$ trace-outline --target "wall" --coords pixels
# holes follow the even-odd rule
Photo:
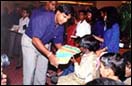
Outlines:
[[[96,7],[99,9],[105,6],[112,6],[117,7],[121,5],[122,3],[122,1],[96,1]]]

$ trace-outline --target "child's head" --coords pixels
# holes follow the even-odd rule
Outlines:
[[[125,59],[126,60],[125,73],[125,77],[130,77],[131,75],[131,51],[125,51],[127,52],[123,53],[123,55],[122,55]]]
[[[86,35],[81,38],[79,44],[82,51],[82,49],[85,50],[94,51],[94,52],[98,50],[99,48],[99,41],[95,39],[92,35]],[[85,51],[84,50],[84,52],[85,52]]]
[[[22,17],[24,18],[29,16],[30,14],[30,10],[26,8],[22,8]]]
[[[86,85],[126,85],[122,82],[118,81],[108,78],[105,78],[103,77],[101,78],[97,78],[87,83]]]
[[[84,10],[79,10],[79,18],[80,20],[84,20],[86,15],[86,11]]]
[[[102,77],[111,77],[116,76],[121,80],[123,77],[124,79],[125,71],[125,59],[124,58],[119,55],[121,54],[115,53],[107,53],[103,54],[100,58],[101,64],[100,68],[100,72]]]

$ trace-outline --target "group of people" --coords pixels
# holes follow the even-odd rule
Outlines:
[[[124,55],[123,57],[118,54],[119,52],[119,38],[120,34],[119,32],[118,15],[117,11],[115,7],[105,7],[99,10],[97,8],[93,7],[89,8],[85,11],[86,10],[80,10],[79,13],[79,22],[74,15],[74,10],[72,6],[66,4],[60,5],[56,7],[57,2],[55,1],[47,1],[47,2],[44,8],[38,8],[33,10],[31,14],[30,19],[22,36],[21,41],[22,52],[23,60],[23,85],[45,85],[46,83],[46,76],[48,68],[48,64],[50,61],[50,64],[57,68],[59,67],[59,64],[57,63],[57,59],[55,55],[52,51],[51,48],[51,43],[52,45],[53,43],[56,48],[57,49],[61,48],[64,44],[68,44],[80,48],[81,52],[76,58],[71,59],[73,71],[63,76],[59,75],[57,85],[85,85],[89,83],[91,81],[99,78],[102,77],[108,78],[114,80],[118,82],[122,82],[124,77],[125,77],[125,67],[129,67],[130,71],[132,69],[130,68],[131,62],[127,64],[126,61],[128,61]],[[65,30],[64,25],[69,20],[72,18],[73,16],[73,24],[66,29],[68,30]],[[65,35],[63,34],[67,33],[66,36],[66,42],[64,42]],[[78,58],[80,58],[80,62],[77,61]],[[132,57],[130,56],[126,56],[130,58]],[[23,18],[19,20],[21,21]],[[24,26],[25,24],[21,25]],[[130,73],[129,78],[131,75]]]
[[[99,84],[106,85],[106,84],[109,85],[114,83],[116,85],[129,85],[131,84],[130,79],[131,81],[131,67],[131,51],[128,51],[121,56],[119,53],[109,52],[105,52],[101,54],[103,55],[98,56],[96,53],[96,52],[99,48],[99,42],[91,35],[85,35],[85,36],[81,38],[79,43],[80,47],[80,49],[82,52],[82,54],[78,57],[81,57],[81,59],[80,63],[75,60],[77,59],[73,59],[74,67],[74,71],[71,72],[65,75],[60,75],[58,78],[57,86],[58,85],[91,85],[95,85]],[[106,80],[106,82],[105,83],[102,81],[100,80]],[[126,84],[127,77],[129,79]],[[111,79],[115,82],[111,83],[109,82],[112,82]],[[129,63],[129,67],[128,69],[128,65]],[[107,81],[108,79],[108,83]]]

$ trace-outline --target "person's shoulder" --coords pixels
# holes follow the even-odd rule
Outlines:
[[[57,27],[61,30],[64,30],[64,25],[60,25]]]
[[[54,18],[54,13],[53,12],[42,12],[38,16],[43,17],[43,18],[48,18],[49,20],[51,19]],[[49,18],[50,18],[50,19]]]
[[[90,26],[90,24],[85,20],[84,19],[83,24],[84,24],[88,26]]]
[[[119,25],[118,23],[114,23],[113,26],[114,27],[116,28],[120,26]]]
[[[131,85],[131,77],[127,78],[124,82],[125,84],[130,85]]]
[[[25,20],[29,20],[31,18],[27,17],[26,16]]]
[[[23,19],[22,16],[19,20],[20,21],[24,20]]]
[[[39,12],[39,15],[38,13],[36,17],[35,15],[33,19],[37,19],[42,20],[49,21],[53,19],[54,19],[54,14],[50,12]]]
[[[41,12],[41,16],[43,13],[43,15],[48,16],[54,16],[55,15],[54,12],[44,11],[45,12]]]

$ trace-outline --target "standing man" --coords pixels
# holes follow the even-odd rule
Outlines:
[[[45,12],[46,11],[54,12],[55,11],[56,5],[57,4],[57,1],[47,1],[45,2],[44,6],[40,7],[37,6],[37,8],[33,9],[32,13],[31,18],[32,16],[35,16],[41,12]],[[37,4],[36,5],[37,5]]]
[[[71,6],[67,5],[62,5],[58,6],[55,12],[56,13],[50,12],[42,12],[38,15],[34,17],[30,20],[31,24],[30,24],[22,38],[22,42],[23,60],[23,84],[26,85],[45,85],[46,79],[46,74],[48,66],[48,60],[53,66],[57,67],[57,60],[54,54],[51,51],[50,52],[46,46],[49,42],[53,42],[55,44],[56,48],[60,48],[63,42],[63,38],[64,30],[63,24],[65,23],[71,18],[73,9]]]
[[[32,17],[34,17],[38,15],[42,12],[54,12],[56,8],[57,2],[58,1],[45,1],[44,5],[40,7],[39,6],[38,4],[40,4],[40,1],[36,1],[37,4],[35,5],[37,5],[35,9],[33,9],[30,19],[32,19]],[[49,46],[48,49],[51,49],[51,43],[48,43],[50,44],[46,46]],[[28,23],[31,24],[31,22]]]

